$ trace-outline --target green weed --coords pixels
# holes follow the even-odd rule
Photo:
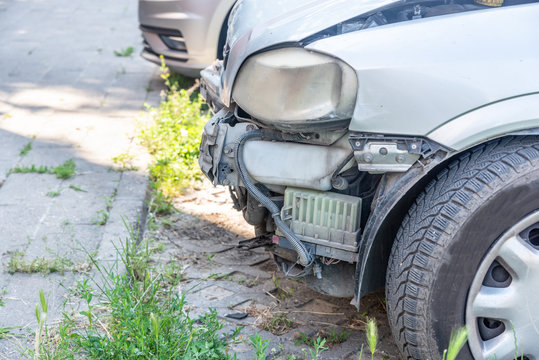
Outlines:
[[[69,188],[76,191],[81,192],[88,192],[88,191],[78,186],[74,185],[71,184],[70,186],[69,184]]]
[[[13,336],[11,333],[12,330],[16,329],[16,327],[4,327],[0,326],[0,339],[3,339],[8,338]]]
[[[344,329],[339,333],[335,332],[335,330],[331,329],[329,333],[324,332],[324,337],[327,341],[328,346],[329,345],[336,345],[345,342],[351,334],[351,332]]]
[[[80,314],[84,322],[75,314],[64,312],[64,319],[58,329],[53,342],[47,331],[47,326],[38,325],[35,350],[29,353],[35,359],[77,359],[81,358],[111,360],[116,359],[209,359],[219,360],[235,358],[228,353],[227,348],[238,336],[240,329],[236,329],[226,335],[222,333],[223,325],[218,318],[215,309],[196,319],[191,318],[185,301],[174,286],[166,286],[160,270],[151,266],[147,241],[137,245],[138,235],[133,230],[117,250],[127,272],[118,275],[92,257],[92,261],[99,274],[91,279],[79,282],[76,293],[85,302],[85,308]],[[42,323],[42,311],[38,311],[38,323]]]
[[[20,150],[19,155],[22,156],[26,156],[32,148],[32,141],[30,141]]]
[[[152,249],[152,253],[161,253],[165,251],[166,247],[164,243],[159,243]]]
[[[271,319],[264,324],[263,329],[271,332],[276,335],[280,335],[286,333],[290,329],[295,327],[296,325],[295,323],[287,318],[285,314],[279,313],[274,315]]]
[[[249,280],[244,284],[249,288],[251,288],[255,286],[259,285],[258,277],[257,277],[254,279]]]
[[[323,329],[317,334],[317,338],[318,337],[325,340],[325,344],[329,346],[337,345],[346,341],[351,334],[351,332],[344,329],[339,333],[332,329],[328,331]],[[308,337],[305,333],[301,332],[297,334],[295,344],[296,345],[304,344],[313,347],[317,339],[312,339]]]
[[[26,261],[24,258],[24,253],[19,251],[15,251],[9,260],[7,266],[7,272],[11,274],[18,273],[39,273],[46,274],[56,272],[63,274],[66,271],[71,271],[75,269],[73,262],[69,259],[65,257],[57,256],[50,258],[41,257],[35,258],[30,261]]]
[[[166,228],[168,228],[172,227],[174,221],[171,219],[166,217],[162,217],[160,220],[161,225]]]
[[[181,193],[193,183],[202,179],[202,175],[197,164],[200,140],[204,124],[209,118],[208,110],[198,94],[192,99],[193,89],[187,90],[181,89],[178,83],[174,83],[170,73],[163,64],[162,69],[162,75],[168,88],[167,96],[160,104],[158,108],[147,107],[154,121],[149,125],[139,127],[138,137],[151,156],[153,162],[149,167],[150,176],[155,184],[155,188],[167,198]]]
[[[449,345],[447,350],[444,350],[442,360],[454,360],[457,356],[460,351],[467,341],[467,327],[463,327],[452,331],[450,337]]]
[[[372,360],[378,343],[378,332],[376,320],[374,318],[370,318],[367,322],[366,329],[366,334],[368,346],[371,353],[371,360]]]
[[[110,215],[108,210],[102,209],[97,211],[97,215],[94,223],[100,226],[105,226],[108,221]]]
[[[35,313],[38,324],[38,328],[35,334],[35,338],[34,359],[39,359],[40,357],[41,345],[47,335],[47,330],[46,325],[48,310],[48,301],[45,297],[43,290],[40,290],[40,302],[37,306],[36,304]]]
[[[269,340],[265,339],[262,339],[260,335],[258,334],[253,335],[255,336],[250,336],[249,339],[249,344],[254,348],[255,352],[255,356],[253,360],[265,360],[266,358],[266,352],[269,345]]]
[[[61,193],[60,191],[51,191],[46,193],[46,196],[54,198],[54,197],[58,197]]]
[[[164,283],[169,286],[174,286],[180,283],[184,278],[184,274],[182,266],[178,264],[178,263],[174,258],[168,263],[162,267],[161,272],[163,279]]]
[[[74,176],[76,167],[75,163],[73,159],[70,159],[59,165],[55,167],[41,166],[37,167],[37,166],[33,164],[26,166],[17,166],[9,171],[9,173],[26,173],[51,174],[55,174],[57,178],[62,179],[68,179]]]
[[[32,165],[26,166],[17,166],[9,171],[9,173],[40,173],[38,174],[50,173],[50,169],[46,166],[42,166],[36,167],[33,163]]]
[[[116,196],[116,189],[111,196],[111,197],[104,196],[105,204],[105,209],[98,210],[97,213],[96,217],[94,220],[95,224],[99,225],[100,226],[106,225],[109,219],[110,215],[110,211],[112,208],[113,203]]]
[[[133,54],[134,50],[135,49],[131,46],[128,47],[120,50],[114,50],[114,54],[119,57],[129,57]]]
[[[112,169],[115,171],[123,172],[128,171],[137,171],[138,167],[133,164],[134,159],[135,159],[134,155],[129,154],[125,153],[122,153],[112,158],[113,162],[119,166],[115,168]]]
[[[358,360],[362,360],[364,345],[365,344],[362,344],[360,350],[359,357],[358,355]]]
[[[282,301],[289,297],[293,294],[293,289],[290,289],[286,290],[280,286],[280,281],[277,276],[275,272],[274,272],[272,276],[272,281],[276,290],[278,297],[279,300]]]
[[[326,350],[328,349],[328,348],[324,346],[326,342],[326,339],[321,339],[319,336],[315,341],[313,345],[313,349],[310,349],[310,353],[312,360],[317,360],[320,358],[320,354]]]
[[[69,159],[62,164],[56,167],[51,170],[51,173],[55,174],[59,179],[68,179],[74,176],[75,172],[76,165],[73,159]]]
[[[155,184],[151,184],[154,188],[154,189],[151,193],[151,197],[148,205],[150,212],[156,215],[171,215],[177,211],[169,197],[165,196],[162,191],[156,189],[155,188]]]

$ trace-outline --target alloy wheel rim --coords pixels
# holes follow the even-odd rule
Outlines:
[[[475,359],[514,359],[518,353],[518,359],[539,360],[539,211],[535,211],[521,220],[501,236],[490,249],[481,263],[469,291],[466,310],[466,323],[469,335],[468,340],[471,351]]]

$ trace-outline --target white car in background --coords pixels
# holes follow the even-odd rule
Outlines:
[[[144,44],[144,49],[142,53],[142,57],[157,64],[161,64],[160,55],[164,56],[165,62],[170,69],[178,73],[193,77],[199,76],[200,70],[206,67],[216,59],[221,59],[226,38],[228,15],[236,0],[139,0],[138,16]]]

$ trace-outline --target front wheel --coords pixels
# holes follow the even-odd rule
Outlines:
[[[392,250],[387,273],[386,292],[389,321],[396,341],[405,359],[441,359],[441,355],[448,345],[450,333],[455,327],[468,326],[469,341],[459,355],[459,359],[515,359],[515,351],[528,360],[539,359],[539,255],[539,143],[539,137],[522,138],[514,137],[496,140],[466,152],[437,175],[411,207],[399,230]]]

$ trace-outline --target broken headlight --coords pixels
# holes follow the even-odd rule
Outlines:
[[[234,85],[232,96],[235,102],[244,110],[260,122],[283,129],[302,129],[315,122],[318,127],[336,128],[347,124],[352,115],[355,103],[358,85],[356,74],[351,67],[339,60],[330,56],[306,50],[302,48],[285,48],[262,53],[251,57],[245,62],[240,70]]]

